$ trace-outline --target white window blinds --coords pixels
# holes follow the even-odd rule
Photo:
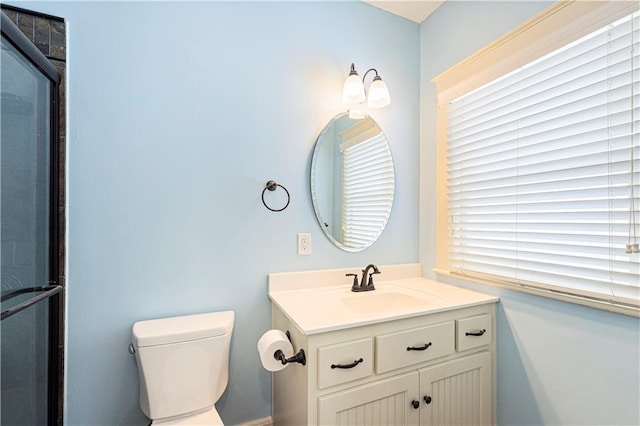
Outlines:
[[[456,273],[519,285],[558,291],[624,305],[638,306],[640,281],[639,253],[625,253],[626,244],[635,242],[640,204],[640,154],[639,129],[640,105],[639,14],[635,13],[451,102],[448,107],[448,257],[449,269]]]
[[[358,247],[367,246],[377,239],[384,229],[393,203],[394,183],[394,171],[389,147],[385,135],[378,130],[373,137],[369,137],[356,143],[352,141],[342,144],[343,156],[343,199],[342,222],[343,244],[347,247]]]

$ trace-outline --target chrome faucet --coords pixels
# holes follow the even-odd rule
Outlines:
[[[355,292],[368,291],[376,290],[373,281],[373,275],[381,273],[375,264],[369,264],[362,272],[362,277],[359,285],[357,279],[357,274],[346,274],[346,276],[353,276],[353,283],[351,291]],[[373,272],[368,272],[371,268]]]

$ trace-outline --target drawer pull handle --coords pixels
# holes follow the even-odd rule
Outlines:
[[[482,330],[467,332],[466,331],[465,336],[481,336],[485,334],[486,333],[486,329],[482,329]]]
[[[347,365],[335,364],[331,364],[331,369],[339,368],[340,369],[348,369],[353,368],[359,364],[363,362],[363,358],[359,358],[361,359],[356,360],[352,363]]]
[[[431,342],[424,344],[424,346],[416,347],[407,347],[406,351],[423,351],[429,348],[432,344],[432,342]]]

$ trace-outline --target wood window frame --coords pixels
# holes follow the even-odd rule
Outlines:
[[[633,308],[548,290],[523,287],[496,280],[465,277],[450,272],[448,266],[448,213],[447,180],[448,169],[447,156],[447,117],[449,101],[484,85],[603,27],[640,9],[640,3],[633,1],[621,1],[613,0],[588,2],[575,0],[559,1],[541,12],[479,51],[430,80],[436,85],[437,99],[436,136],[436,265],[433,271],[437,274],[450,276],[546,297],[637,317],[640,317],[640,310]]]

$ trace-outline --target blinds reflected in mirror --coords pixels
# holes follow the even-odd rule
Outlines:
[[[639,14],[635,13],[451,102],[448,111],[448,145],[449,269],[456,273],[594,298],[618,304],[638,306],[640,280],[639,253],[625,254],[630,232],[635,233],[638,222],[640,174],[639,109],[640,103]]]
[[[347,247],[359,247],[368,246],[377,239],[384,229],[389,217],[394,195],[394,169],[390,149],[385,136],[376,125],[374,132],[370,129],[361,129],[350,135],[343,134],[341,148],[343,156],[342,169],[343,184],[342,189],[342,243]]]

